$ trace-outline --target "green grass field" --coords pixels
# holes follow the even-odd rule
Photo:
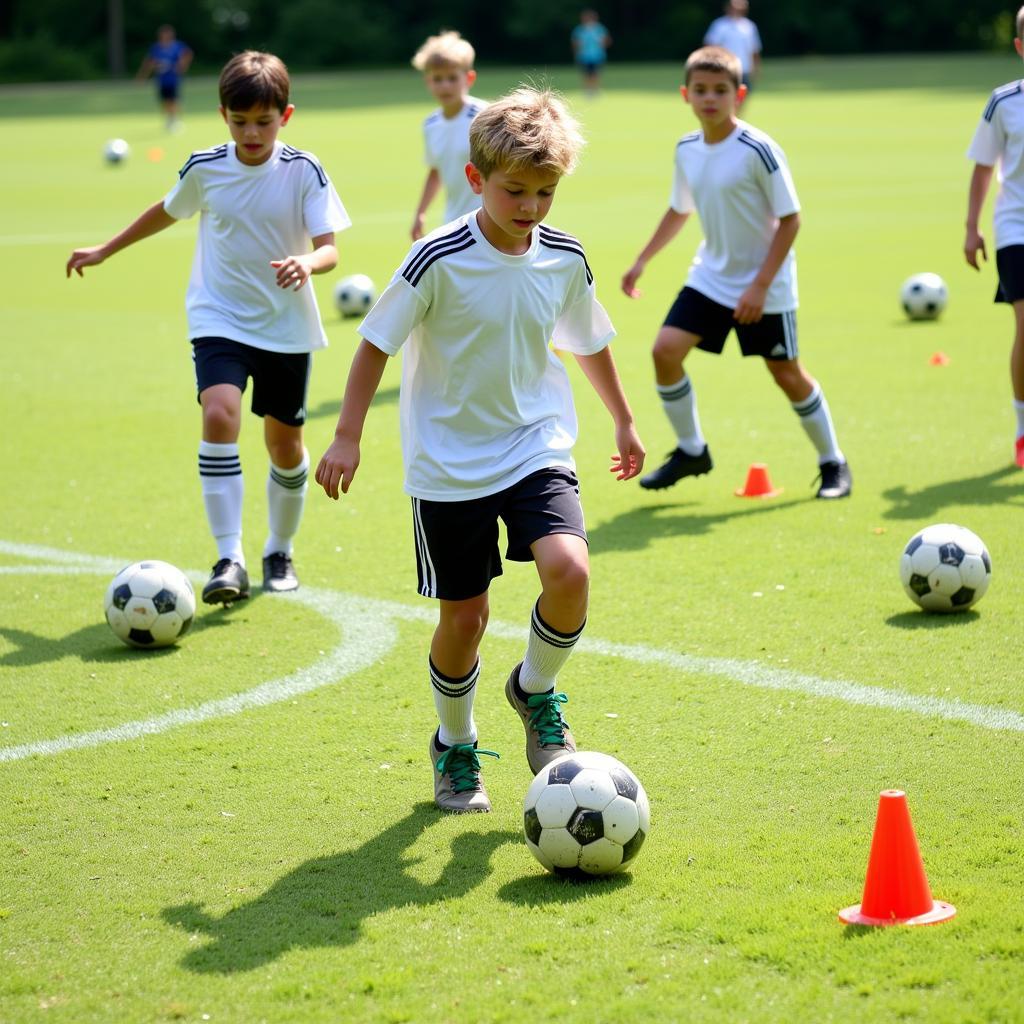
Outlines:
[[[1020,652],[1024,475],[1011,466],[1013,424],[1007,369],[1011,315],[993,304],[994,268],[975,275],[960,255],[969,167],[964,154],[990,89],[1019,73],[1018,63],[990,57],[771,62],[746,114],[785,147],[802,200],[800,342],[805,365],[823,382],[856,482],[849,502],[813,501],[816,459],[791,410],[758,362],[696,356],[690,365],[716,470],[657,495],[611,478],[611,422],[573,366],[582,435],[576,452],[592,546],[592,604],[586,638],[560,678],[580,746],[617,755],[640,775],[652,800],[652,834],[630,875],[578,886],[544,875],[519,837],[527,782],[520,727],[500,691],[523,646],[537,583],[531,568],[513,564],[495,585],[477,711],[482,743],[503,755],[485,768],[493,815],[445,818],[433,811],[426,746],[435,719],[425,668],[435,609],[417,594],[408,502],[401,490],[395,363],[370,413],[358,477],[339,505],[311,490],[295,559],[305,587],[295,599],[257,597],[228,611],[204,608],[178,648],[150,653],[125,650],[106,628],[100,607],[106,581],[125,562],[152,556],[201,573],[213,562],[194,467],[199,424],[182,306],[196,224],[182,224],[70,282],[62,270],[72,247],[103,241],[168,190],[187,154],[225,139],[211,80],[190,81],[184,133],[164,136],[149,89],[95,86],[0,88],[9,151],[0,168],[5,426],[0,575],[0,1022],[168,1022],[1019,1021],[1024,1001]],[[577,106],[590,142],[579,172],[561,186],[549,222],[582,238],[618,336],[614,351],[652,462],[673,446],[653,389],[648,347],[700,237],[695,223],[650,266],[632,303],[617,285],[667,204],[674,141],[694,125],[677,92],[676,67],[610,68],[603,97],[587,103],[570,68],[547,72]],[[403,256],[422,173],[419,125],[429,106],[414,73],[299,77],[286,141],[319,154],[352,215],[337,273],[367,272],[382,286]],[[859,901],[879,790],[905,788],[934,896],[957,905],[955,920],[934,928],[848,929],[835,912]],[[953,618],[919,614],[898,585],[897,556],[917,528],[937,521],[963,522],[986,540],[995,566],[992,587],[977,609]],[[315,282],[332,346],[315,359],[307,440],[314,462],[329,442],[356,334],[331,308],[332,277]],[[243,425],[247,553],[257,567],[265,528],[265,459],[258,423]],[[938,323],[907,323],[896,301],[903,278],[924,269],[947,279],[951,305]],[[766,461],[782,496],[762,503],[734,497],[752,461]],[[515,69],[483,69],[477,93],[492,97],[519,80]],[[117,135],[132,144],[131,160],[114,168],[101,161],[103,141]]]

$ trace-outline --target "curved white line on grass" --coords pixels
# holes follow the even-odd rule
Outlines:
[[[337,625],[346,639],[322,660],[283,679],[270,681],[248,691],[227,698],[106,729],[0,749],[0,762],[16,760],[133,739],[275,703],[338,681],[384,657],[397,641],[396,620],[434,622],[436,614],[432,606],[417,607],[307,587],[292,595],[280,595],[274,599],[299,600]],[[621,644],[585,637],[579,643],[578,652],[603,655],[641,663],[661,665],[676,672],[720,677],[746,686],[794,692],[859,705],[957,721],[992,730],[1024,732],[1024,715],[1015,711],[838,680],[830,680],[748,660],[687,655],[641,645]],[[11,573],[113,573],[123,567],[123,561],[72,554],[62,550],[0,542],[0,554],[47,559],[64,564],[0,567],[0,574]],[[491,622],[489,633],[511,641],[523,641],[525,629],[511,623]]]

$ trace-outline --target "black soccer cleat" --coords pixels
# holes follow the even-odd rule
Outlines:
[[[239,563],[223,557],[214,566],[209,580],[202,590],[202,600],[208,604],[229,604],[237,600],[248,598],[250,594],[250,583],[246,569]]]
[[[847,462],[828,461],[819,466],[821,484],[816,494],[818,499],[838,499],[850,496],[852,489],[852,475]]]
[[[297,590],[300,585],[290,556],[283,552],[274,552],[269,555],[263,557],[263,580],[262,587],[265,592],[285,592]]]
[[[670,487],[685,477],[707,474],[714,467],[707,444],[700,453],[694,457],[677,447],[668,456],[667,460],[657,469],[640,479],[640,486],[646,489],[656,490]]]

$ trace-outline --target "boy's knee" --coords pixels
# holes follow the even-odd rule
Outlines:
[[[238,410],[232,408],[227,403],[213,402],[203,406],[203,419],[204,435],[208,440],[217,441],[232,441],[237,439],[238,430],[240,422],[240,414]]]
[[[488,621],[488,605],[473,602],[459,605],[448,610],[442,619],[442,626],[450,636],[465,644],[475,644],[482,638]]]
[[[546,590],[555,592],[562,597],[582,598],[587,595],[589,588],[589,561],[585,556],[567,555],[549,566],[544,583]]]

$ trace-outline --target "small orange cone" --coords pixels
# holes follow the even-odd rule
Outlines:
[[[774,489],[769,476],[767,465],[762,463],[753,463],[749,468],[747,478],[744,487],[735,491],[736,496],[746,497],[769,498],[782,493],[782,488]]]
[[[861,904],[839,911],[839,919],[848,924],[879,926],[897,924],[918,925],[940,923],[953,917],[957,911],[951,904],[933,899],[925,873],[904,792],[899,790],[883,790],[880,797]]]
[[[929,362],[931,366],[945,366],[950,364],[950,357],[942,351],[937,351],[930,357]]]

